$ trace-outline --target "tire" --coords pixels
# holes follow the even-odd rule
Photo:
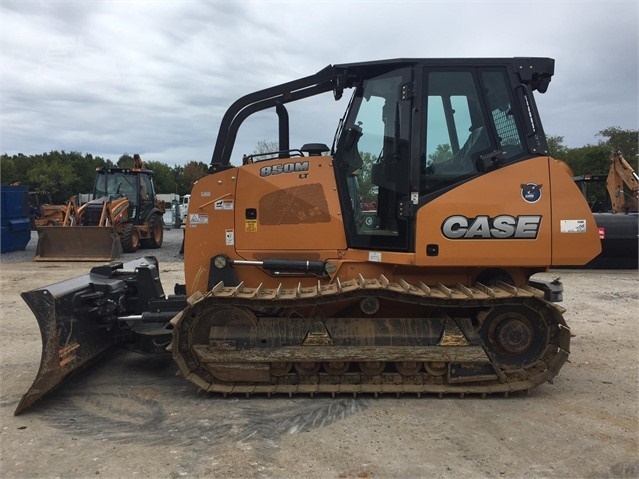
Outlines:
[[[148,224],[150,238],[142,240],[142,247],[147,248],[156,249],[161,247],[163,242],[163,237],[164,227],[162,217],[159,215],[155,214],[150,217]]]
[[[132,253],[137,251],[140,246],[140,241],[138,229],[132,224],[125,225],[121,234],[120,239],[122,246],[123,252],[128,253]]]

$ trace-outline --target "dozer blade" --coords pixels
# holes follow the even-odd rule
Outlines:
[[[122,253],[122,248],[119,236],[113,227],[83,226],[46,226],[48,227],[37,227],[38,239],[34,261],[111,261],[119,257]]]
[[[129,279],[135,281],[142,288],[150,289],[139,282],[140,274],[145,273],[149,278],[153,276],[149,271],[157,271],[157,263],[149,265],[145,258],[124,264],[116,262],[93,268],[91,273],[22,293],[22,297],[36,317],[41,334],[42,352],[38,373],[33,383],[16,408],[15,415],[19,414],[57,386],[66,378],[90,362],[111,347],[121,343],[132,341],[132,332],[128,329],[119,328],[117,314],[122,305],[117,304],[128,301],[123,299],[128,291],[125,281]],[[138,298],[131,298],[132,304],[136,304]]]

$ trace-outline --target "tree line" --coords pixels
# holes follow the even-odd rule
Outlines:
[[[86,153],[57,151],[33,155],[18,154],[10,156],[6,154],[0,155],[0,169],[3,184],[21,183],[29,185],[32,191],[48,191],[54,203],[62,204],[75,194],[92,192],[96,168],[113,166],[126,167],[133,167],[133,156],[126,153],[121,156],[115,164],[110,160]],[[609,156],[611,151],[621,151],[628,162],[636,169],[639,150],[638,141],[639,130],[630,130],[617,127],[610,127],[598,132],[599,142],[575,148],[565,146],[563,136],[551,136],[547,138],[551,156],[564,161],[570,166],[575,175],[596,174],[607,174],[609,166]],[[155,161],[145,161],[146,168],[154,171],[154,183],[158,193],[175,193],[182,195],[189,193],[194,183],[207,174],[208,166],[203,162],[190,161],[183,166],[176,165],[171,167],[164,163]],[[270,148],[276,148],[276,142],[260,141],[253,153],[263,153]]]
[[[115,164],[109,159],[78,152],[52,151],[47,153],[28,155],[21,154],[13,155],[1,154],[0,159],[0,168],[3,184],[28,184],[31,191],[40,191],[49,192],[53,203],[62,204],[75,194],[92,192],[94,183],[96,169],[102,167],[116,167],[133,168],[133,156],[125,152]],[[145,161],[145,168],[153,171],[155,188],[158,193],[175,193],[182,195],[189,193],[195,181],[206,175],[208,166],[204,163],[191,161],[182,166],[169,166],[164,163],[155,161]]]
[[[631,166],[637,171],[637,162],[639,155],[639,130],[631,130],[618,127],[609,127],[599,132],[596,136],[600,138],[596,145],[591,144],[575,148],[568,148],[563,144],[564,138],[560,136],[551,136],[547,138],[551,156],[564,161],[570,166],[576,176],[591,174],[607,174],[609,169],[610,151],[620,151]]]

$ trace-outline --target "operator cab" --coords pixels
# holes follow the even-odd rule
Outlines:
[[[154,206],[154,188],[151,171],[147,170],[143,172],[133,170],[126,168],[98,168],[94,188],[94,200],[109,201],[119,198],[126,197],[129,201],[129,219],[142,221],[146,214]]]
[[[547,152],[547,146],[532,100],[532,91],[513,67],[513,62],[494,60],[481,62],[460,60],[459,65],[439,67],[437,61],[423,61],[370,64],[362,67],[373,71],[375,67],[383,72],[360,80],[355,86],[353,96],[334,147],[337,178],[343,200],[349,245],[358,248],[404,251],[413,249],[412,218],[418,208],[459,184],[507,164]],[[552,73],[552,59],[534,66],[536,74],[548,79],[536,86],[545,89]]]
[[[297,156],[322,154],[322,148],[306,151],[294,150],[289,147],[289,119],[285,104],[332,91],[338,101],[346,89],[353,89],[350,102],[336,132],[331,154],[348,248],[405,252],[415,250],[417,210],[459,185],[504,166],[549,153],[533,97],[533,91],[545,92],[554,72],[554,60],[547,58],[498,58],[493,59],[400,59],[329,66],[313,75],[247,95],[231,105],[222,120],[209,172],[214,173],[230,168],[230,158],[239,127],[246,118],[259,111],[274,108],[278,116],[279,150],[270,154],[244,157],[244,164],[260,161],[274,162],[273,174],[287,166],[276,161]],[[271,166],[266,165],[260,172],[260,177],[271,177]],[[296,168],[294,161],[287,167]]]

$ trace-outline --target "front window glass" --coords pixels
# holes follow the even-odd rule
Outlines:
[[[350,211],[351,245],[359,247],[401,248],[405,242],[406,222],[398,218],[398,204],[408,195],[409,171],[410,100],[402,99],[402,88],[410,78],[410,69],[392,72],[363,82],[356,92],[351,110],[337,144],[335,156],[342,169],[344,190],[348,198],[347,205]]]
[[[136,180],[135,175],[122,173],[123,172],[113,172],[109,173],[99,174],[96,180],[95,194],[95,198],[126,196],[133,203],[137,203],[136,186]]]

